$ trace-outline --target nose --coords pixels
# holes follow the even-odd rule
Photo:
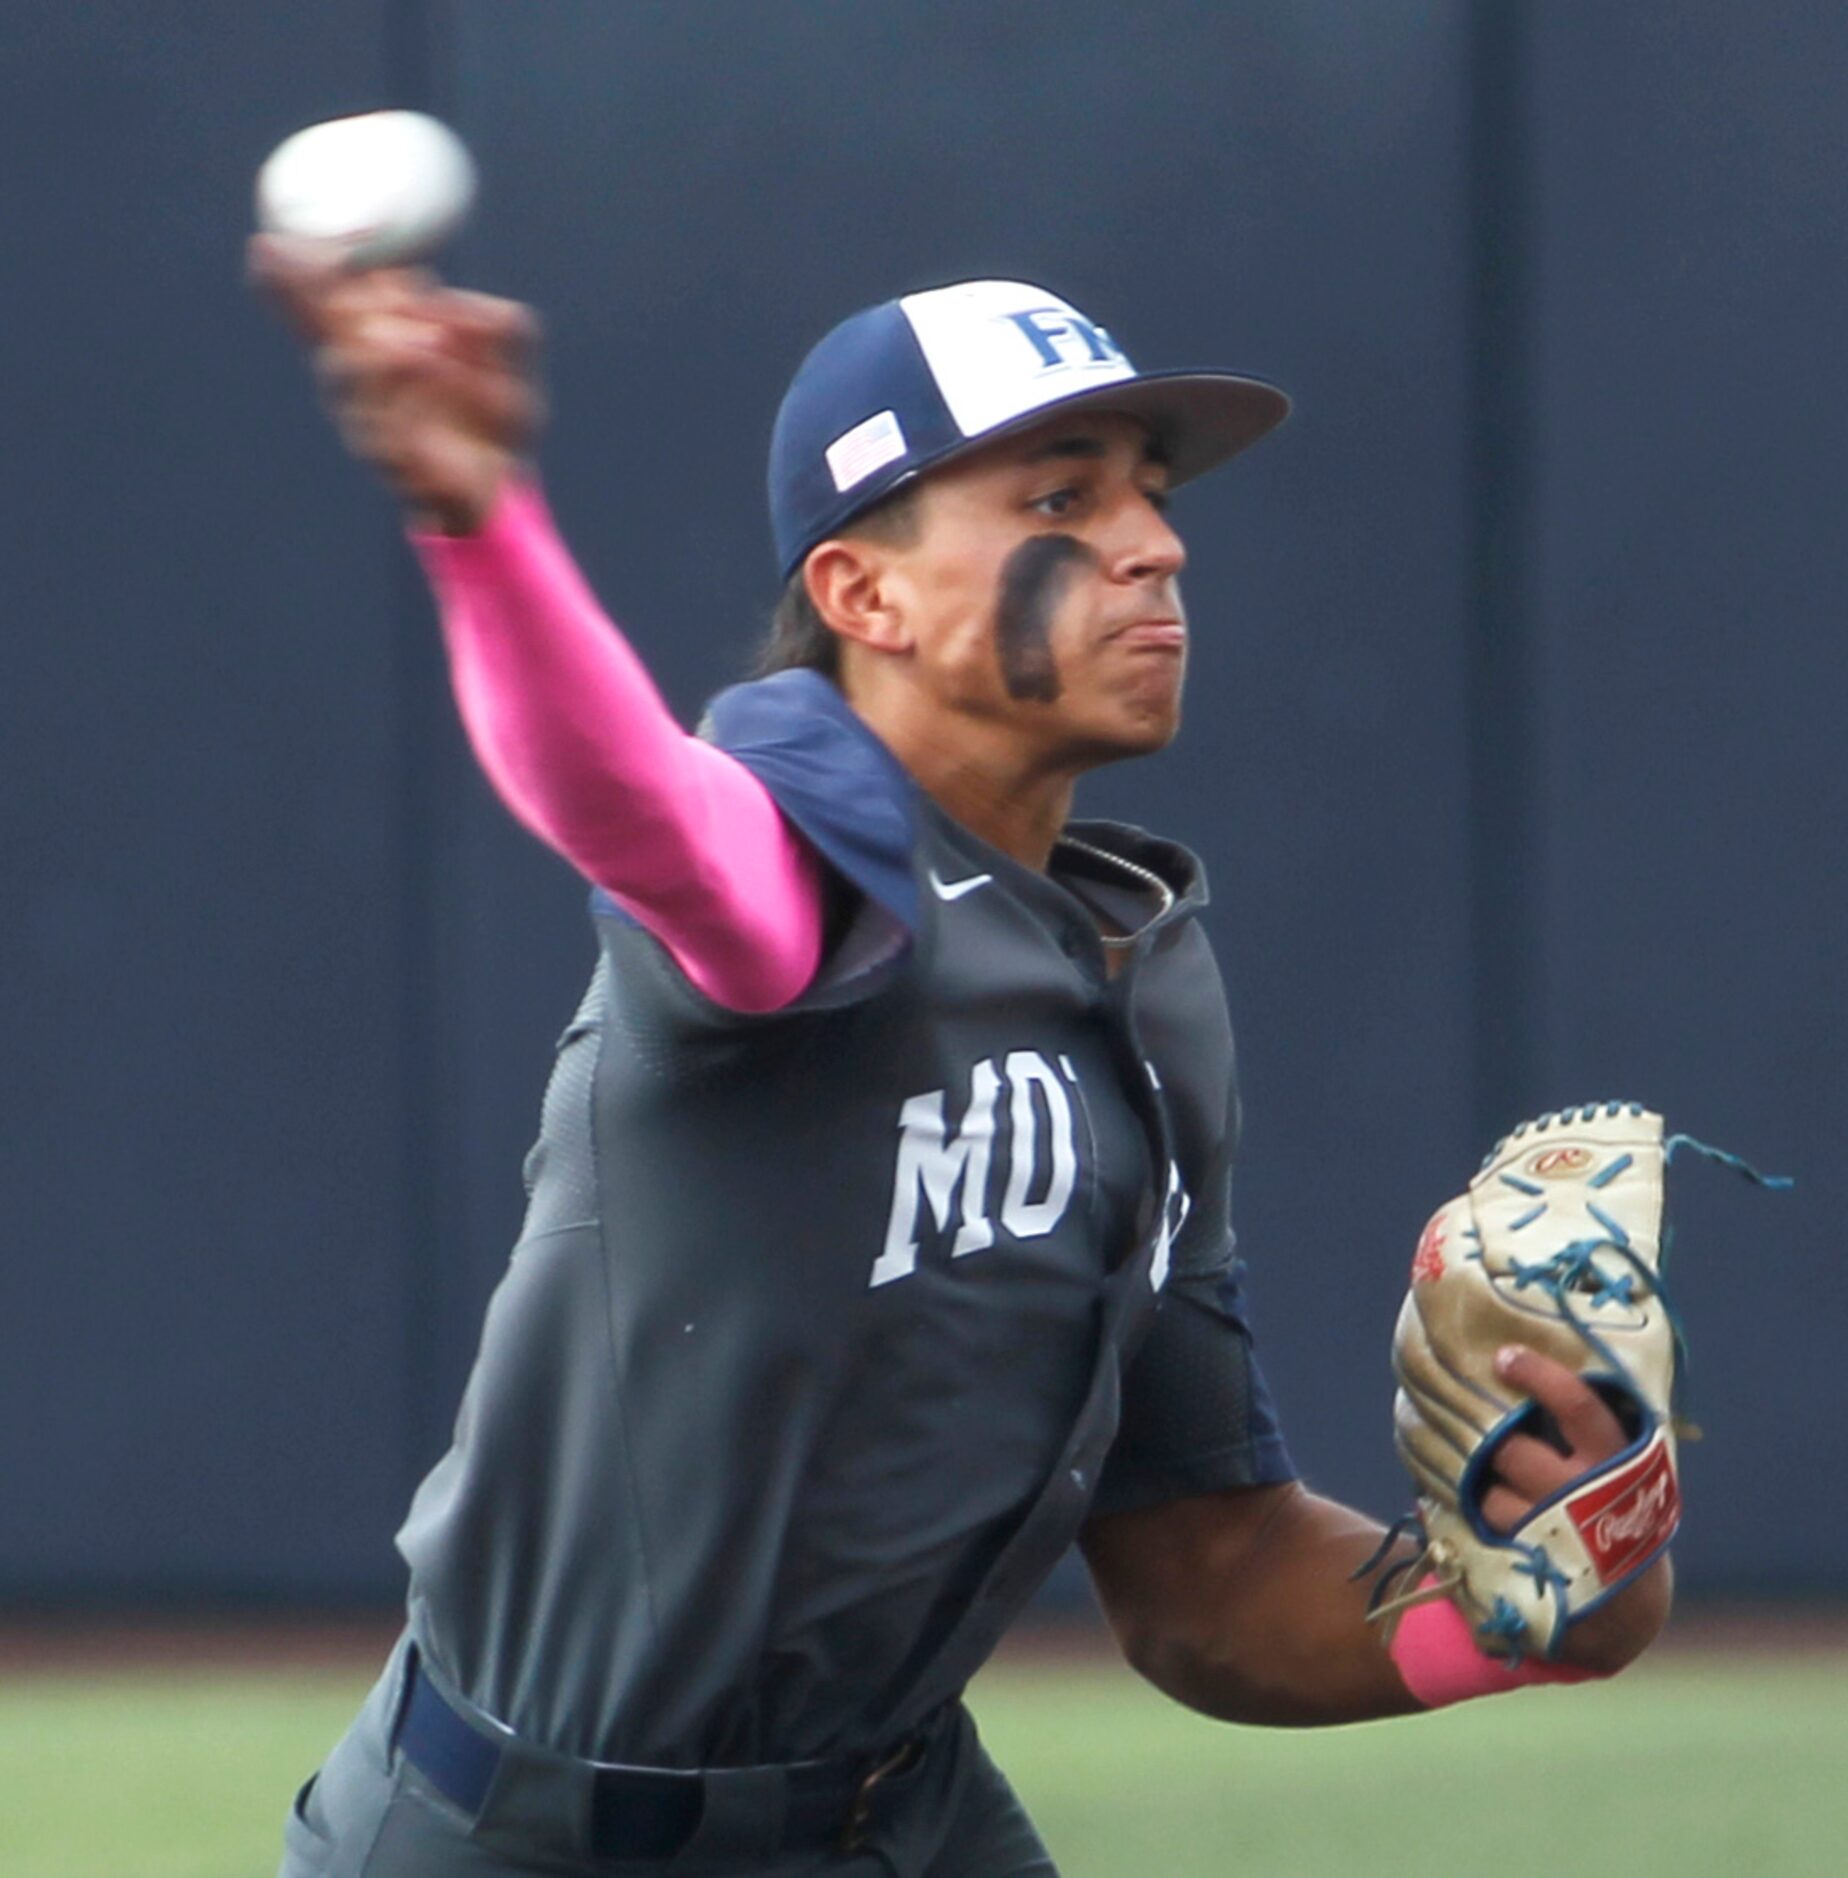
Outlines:
[[[1105,557],[1112,578],[1134,585],[1177,577],[1186,563],[1185,545],[1163,513],[1139,490],[1126,497],[1113,521]]]

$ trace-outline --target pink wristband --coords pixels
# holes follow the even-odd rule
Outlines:
[[[1514,1668],[1478,1649],[1469,1622],[1448,1598],[1441,1598],[1407,1609],[1401,1617],[1389,1653],[1408,1691],[1426,1708],[1436,1708],[1464,1700],[1539,1684],[1578,1682],[1598,1678],[1597,1672],[1566,1664],[1527,1658]],[[1433,1587],[1438,1580],[1427,1575],[1419,1589]]]

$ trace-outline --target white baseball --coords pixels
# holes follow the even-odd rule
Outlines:
[[[421,112],[388,109],[314,124],[283,141],[262,165],[256,181],[256,221],[265,232],[337,242],[349,267],[362,268],[402,264],[428,255],[452,234],[466,216],[475,195],[475,166],[460,138],[444,124]]]

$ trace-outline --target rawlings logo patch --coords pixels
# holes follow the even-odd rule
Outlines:
[[[1443,1253],[1445,1238],[1444,1214],[1440,1212],[1432,1217],[1425,1227],[1418,1243],[1411,1266],[1412,1283],[1429,1282],[1443,1277],[1446,1269]]]
[[[1594,1151],[1586,1147],[1574,1145],[1545,1148],[1531,1155],[1526,1163],[1525,1171],[1535,1177],[1545,1179],[1567,1179],[1576,1177],[1592,1164],[1596,1157]]]
[[[1668,1542],[1680,1524],[1681,1504],[1673,1465],[1666,1444],[1659,1441],[1617,1473],[1600,1482],[1569,1504],[1569,1515],[1584,1542],[1602,1581],[1607,1584],[1622,1576]]]

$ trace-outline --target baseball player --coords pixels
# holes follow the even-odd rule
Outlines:
[[[1141,829],[1070,816],[1077,777],[1174,737],[1189,646],[1168,492],[1262,438],[1288,409],[1275,388],[1228,372],[1139,373],[1107,331],[1041,287],[982,280],[906,295],[845,320],[799,366],[769,450],[770,516],[786,589],[759,677],[715,697],[696,737],[679,728],[559,541],[528,459],[538,415],[528,314],[404,269],[347,274],[281,242],[259,242],[253,266],[311,346],[334,417],[401,498],[436,595],[459,707],[479,760],[512,811],[591,882],[598,960],[549,1081],[522,1236],[491,1304],[450,1450],[422,1484],[397,1541],[410,1567],[408,1625],[368,1702],[287,1819],[286,1874],[805,1872],[994,1878],[1055,1868],[959,1700],[967,1680],[1074,1539],[1129,1661],[1176,1700],[1228,1720],[1334,1724],[1623,1666],[1661,1627],[1670,1593],[1660,1558],[1572,1633],[1562,1662],[1491,1662],[1445,1600],[1412,1610],[1386,1650],[1353,1577],[1382,1530],[1297,1483],[1245,1328],[1229,1218],[1232,1040],[1193,855]],[[1487,1516],[1510,1527],[1629,1438],[1603,1400],[1559,1362],[1510,1346],[1498,1373],[1550,1412],[1552,1440],[1519,1433],[1497,1449]]]

